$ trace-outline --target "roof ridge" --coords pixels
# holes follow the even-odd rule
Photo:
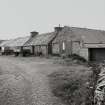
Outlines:
[[[69,28],[73,28],[82,29],[89,30],[98,31],[105,32],[105,30],[99,29],[87,28],[83,27],[79,27],[71,26],[73,27],[68,26],[64,26],[65,29],[66,27]]]

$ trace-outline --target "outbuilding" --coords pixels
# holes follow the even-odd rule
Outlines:
[[[20,54],[24,56],[25,56],[26,53],[31,53],[31,49],[27,48],[28,49],[25,48],[24,50],[24,47],[23,47],[25,43],[29,40],[30,40],[31,37],[29,36],[25,36],[27,37],[21,37],[14,39],[14,41],[13,42],[9,44],[9,47],[13,48],[15,55],[18,56]]]
[[[1,43],[0,44],[1,51],[0,51],[2,55],[8,55],[13,54],[13,49],[8,45],[14,41],[12,40],[6,40]]]
[[[4,42],[0,44],[1,48],[2,55],[3,54],[9,55],[12,54],[17,54],[15,55],[23,54],[24,49],[23,48],[24,44],[30,39],[30,36],[25,36],[27,37],[20,37],[15,39],[4,41]],[[28,50],[30,50],[29,48]]]
[[[33,55],[34,55],[38,56],[39,54],[39,56],[42,55],[46,56],[50,54],[52,54],[52,41],[56,36],[56,32],[49,32],[51,33],[47,33],[39,34],[35,35],[33,38],[26,43],[25,43],[24,47],[32,47]]]

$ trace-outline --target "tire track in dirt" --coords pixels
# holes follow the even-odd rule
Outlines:
[[[26,69],[26,68],[23,69],[23,66],[18,66],[20,65],[14,64],[17,62],[12,62],[9,60],[5,62],[5,60],[1,60],[3,61],[0,60],[0,63],[1,61],[0,66],[3,71],[4,69],[4,74],[0,76],[0,77],[4,75],[4,77],[2,77],[4,80],[5,76],[9,76],[8,79],[7,79],[4,81],[6,85],[5,85],[3,89],[0,90],[5,92],[5,88],[7,88],[6,93],[2,94],[4,99],[6,100],[4,101],[9,101],[7,100],[9,99],[10,102],[5,102],[6,104],[7,105],[9,103],[12,105],[12,103],[15,103],[15,105],[21,105],[21,103],[19,104],[20,103],[16,103],[13,101],[21,100],[20,97],[22,98],[24,102],[22,102],[22,105],[32,105],[32,85],[31,81],[32,81],[30,77],[32,77],[23,70]],[[12,101],[13,95],[14,94],[15,94],[14,98],[15,97],[16,98],[18,99],[16,100],[15,99],[13,100]],[[7,91],[10,90],[9,93],[8,98],[7,96]],[[15,93],[16,93],[17,93],[17,95],[16,97],[16,94]],[[4,102],[3,100],[2,104]],[[18,93],[20,93],[21,91],[21,94]],[[15,87],[14,85],[15,83]],[[12,91],[13,92],[14,92],[13,94]],[[4,65],[6,66],[3,66]]]
[[[47,74],[46,73],[50,70],[53,70],[53,68],[51,69],[51,67],[49,67],[54,65],[48,64],[47,63],[49,62],[40,61],[42,62],[21,61],[21,59],[17,59],[13,58],[9,59],[7,58],[4,58],[0,59],[0,64],[1,68],[5,71],[5,73],[9,74],[14,75],[14,80],[16,81],[14,82],[19,81],[21,82],[17,83],[15,88],[20,87],[20,90],[19,91],[21,92],[20,97],[23,97],[19,100],[21,100],[21,104],[15,104],[15,105],[65,105],[56,97],[52,95],[48,82]],[[14,105],[13,103],[9,105]],[[46,71],[46,69],[49,69],[49,70]],[[46,72],[44,72],[45,70]],[[52,71],[49,72],[50,73]],[[4,65],[6,66],[3,66]]]

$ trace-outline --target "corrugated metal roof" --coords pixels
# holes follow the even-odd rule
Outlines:
[[[24,46],[37,45],[46,45],[55,37],[56,33],[54,32],[49,33],[39,34],[34,37],[26,43],[25,44]]]
[[[60,37],[62,36],[66,37],[64,36],[70,36],[68,40],[70,39],[74,40],[78,41],[76,40],[81,40],[85,43],[105,43],[105,31],[92,29],[82,28],[75,27],[71,27],[65,26],[61,32],[59,33],[57,37],[53,42],[54,43],[58,42]]]

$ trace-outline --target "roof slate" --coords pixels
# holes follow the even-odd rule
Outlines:
[[[22,46],[29,40],[30,36],[26,36],[28,37],[21,37],[11,40],[4,41],[4,42],[0,44],[0,46],[7,47],[15,47]]]
[[[20,46],[24,46],[24,45],[30,38],[30,36],[25,36],[27,37],[22,37],[14,39],[14,41],[8,45],[12,47],[16,46],[16,47]]]
[[[7,40],[3,41],[1,44],[0,42],[0,47],[5,47],[9,45],[9,43],[10,43],[14,40]]]
[[[61,32],[59,32],[59,33],[55,39],[54,39],[53,43],[55,43],[59,42],[60,38],[64,37],[65,38],[67,36],[66,40],[80,41],[81,40],[85,43],[90,44],[88,43],[94,44],[98,44],[96,43],[100,44],[105,43],[105,31],[92,29],[83,28],[73,27],[64,26]],[[20,37],[12,40],[3,41],[0,45],[1,46],[13,47],[24,46],[40,45],[46,45],[56,36],[56,32],[51,32],[49,33],[39,34],[33,37],[28,36],[24,37]]]
[[[68,36],[69,36],[69,39],[67,40],[71,39],[75,41],[81,40],[85,43],[105,43],[105,31],[92,29],[83,28],[73,27],[64,26],[63,30],[58,34],[57,38],[54,38],[56,39],[52,42],[54,43],[58,42],[60,37],[63,36],[63,37]]]
[[[37,45],[47,45],[55,36],[56,35],[55,32],[53,32],[49,33],[39,34],[34,37],[28,41],[27,40],[27,44],[26,42],[24,46],[28,46]]]

